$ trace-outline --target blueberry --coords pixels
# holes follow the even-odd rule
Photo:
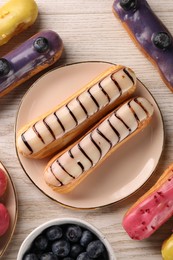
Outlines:
[[[62,229],[58,226],[52,226],[46,230],[46,235],[49,240],[52,241],[59,239],[62,237]]]
[[[103,244],[100,240],[97,240],[90,242],[89,245],[88,245],[86,250],[88,254],[91,258],[95,258],[94,259],[99,257],[105,252],[105,248]]]
[[[76,259],[77,256],[83,251],[84,251],[82,246],[78,244],[73,244],[71,247],[70,256]]]
[[[68,241],[64,240],[57,240],[59,241],[55,241],[52,245],[52,252],[56,255],[61,257],[65,257],[69,255],[70,251],[70,243]]]
[[[80,240],[80,244],[85,247],[87,247],[88,244],[92,241],[94,237],[92,233],[88,230],[84,230],[86,231],[83,231],[82,236]]]
[[[3,77],[1,76],[6,76],[10,71],[10,65],[8,61],[6,59],[2,58],[0,60],[0,76]]]
[[[164,50],[168,49],[171,44],[171,37],[165,32],[158,32],[160,33],[155,34],[153,38],[153,42],[156,47],[160,49]]]
[[[47,250],[46,249],[48,246],[48,240],[45,236],[41,235],[39,235],[34,241],[34,245],[36,248],[37,249],[41,251]]]
[[[80,254],[76,259],[77,260],[92,260],[87,253],[88,252],[84,252]]]
[[[77,225],[71,225],[67,228],[66,235],[67,239],[71,242],[75,242],[74,243],[79,241],[82,235],[82,231],[80,227]]]
[[[51,252],[47,253],[45,253],[40,256],[40,260],[58,260],[58,257],[54,254]]]
[[[131,10],[136,11],[137,5],[137,0],[120,0],[120,6],[126,11],[130,11]]]
[[[47,39],[43,37],[38,37],[35,41],[33,45],[34,45],[34,49],[35,48],[37,52],[42,53],[46,52],[47,51],[49,47],[49,43]]]
[[[36,254],[32,253],[29,253],[25,255],[22,260],[38,260],[38,256],[37,258]]]

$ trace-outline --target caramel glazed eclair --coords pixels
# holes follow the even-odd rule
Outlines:
[[[136,77],[133,71],[130,69],[120,65],[114,65],[108,69],[72,96],[52,110],[31,122],[18,131],[16,140],[17,150],[23,155],[30,158],[43,158],[50,155],[55,152],[59,152],[84,134],[97,122],[123,101],[129,98],[136,88]]]
[[[73,189],[83,180],[114,151],[121,145],[148,125],[153,115],[153,107],[149,101],[142,97],[138,97],[127,101],[117,109],[109,114],[83,137],[60,154],[54,157],[48,164],[44,173],[44,178],[47,184],[54,190],[61,193],[65,193],[70,191]]]

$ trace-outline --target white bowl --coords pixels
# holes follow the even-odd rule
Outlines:
[[[51,220],[41,225],[32,231],[25,239],[22,244],[20,248],[17,256],[17,260],[22,260],[22,258],[28,249],[30,248],[31,244],[36,237],[43,231],[47,228],[54,225],[73,224],[79,225],[80,226],[89,230],[99,238],[105,246],[107,250],[108,254],[108,260],[116,260],[116,258],[114,254],[114,252],[110,244],[103,234],[95,227],[89,223],[80,219],[76,218],[59,218],[57,219]]]

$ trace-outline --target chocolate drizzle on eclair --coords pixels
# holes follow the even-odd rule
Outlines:
[[[91,87],[87,89],[74,98],[72,100],[55,111],[37,122],[38,126],[36,130],[35,124],[30,126],[22,135],[25,135],[25,139],[21,138],[23,149],[25,152],[26,156],[37,153],[41,149],[45,147],[55,141],[62,136],[67,133],[74,129],[82,123],[88,118],[104,108],[113,102],[125,93],[129,91],[129,89],[135,86],[135,80],[136,78],[134,74],[130,69],[126,68],[120,66],[113,72],[104,77]],[[42,129],[44,123],[47,128]],[[29,136],[31,135],[32,137],[30,140]],[[32,149],[28,149],[30,145]],[[42,131],[38,132],[40,128]],[[53,118],[56,117],[56,120]],[[30,134],[28,134],[29,130]]]
[[[45,140],[44,142],[43,138],[37,130],[36,128],[36,124],[34,124],[32,128],[38,137],[42,142],[44,144],[45,144]]]
[[[31,147],[27,141],[26,140],[24,136],[25,132],[21,135],[22,140],[30,152],[33,153],[33,151]]]
[[[108,100],[109,103],[111,100],[111,99],[108,94],[101,85],[101,82],[99,82],[98,85],[101,90],[107,98]]]
[[[104,157],[105,157],[112,147],[121,142],[138,129],[139,125],[149,118],[150,118],[153,113],[153,107],[146,99],[142,98],[134,98],[128,101],[110,114],[98,125],[87,134],[78,142],[74,146],[58,157],[50,164],[56,170],[56,178],[58,178],[58,171],[62,179],[62,175],[67,178],[67,175],[71,176],[76,176],[75,178],[81,175],[78,169],[76,170],[76,164],[83,166],[82,170],[82,174],[83,174],[92,168]],[[71,162],[74,167],[69,167],[68,171],[61,172],[62,168],[63,170],[62,164],[59,168],[59,160],[61,160],[61,156],[63,156],[63,160],[64,166]],[[46,182],[49,183],[49,179],[45,178]],[[69,179],[68,183],[64,183],[67,184],[73,180]],[[71,154],[73,150],[75,153]],[[90,164],[87,163],[88,160]],[[48,171],[50,165],[47,170]]]
[[[54,114],[55,118],[56,116],[57,121],[63,130],[63,132],[65,132],[65,128],[58,116],[57,115],[55,111]]]
[[[88,119],[89,115],[86,108],[85,107],[79,99],[79,97],[76,98],[76,99],[83,110],[87,117]]]
[[[46,117],[45,119],[44,117],[43,122],[47,128],[54,139],[55,140],[56,139],[55,135],[53,131],[47,123],[46,121]]]

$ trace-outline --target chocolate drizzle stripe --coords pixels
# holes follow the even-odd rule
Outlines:
[[[123,70],[125,74],[129,77],[133,84],[134,84],[134,79],[133,78],[128,71],[124,68]]]
[[[55,111],[54,114],[57,120],[61,127],[64,132],[65,132],[65,128],[61,121],[57,115]]]
[[[62,187],[63,184],[57,177],[53,171],[52,168],[52,164],[50,167],[51,174],[52,173],[55,178],[61,185]]]
[[[76,99],[79,103],[85,113],[88,119],[89,116],[88,113],[86,109],[82,103],[79,99],[79,97],[76,98]]]
[[[116,116],[125,126],[129,131],[130,132],[131,132],[131,128],[126,124],[122,118],[120,118],[115,112],[114,116],[115,114],[115,118]]]
[[[21,138],[23,142],[24,143],[31,153],[33,153],[33,151],[30,145],[29,144],[26,140],[24,136],[25,132],[21,135]]]
[[[68,106],[68,105],[67,103],[66,107],[68,110],[71,116],[75,122],[77,127],[78,124],[78,120],[77,119],[71,110]]]
[[[79,150],[83,153],[86,158],[90,161],[91,165],[92,167],[93,165],[93,161],[91,159],[86,153],[80,145],[79,142],[77,145]]]
[[[81,162],[77,162],[80,167],[81,167],[82,171],[83,174],[84,171],[84,167],[82,163]]]
[[[74,179],[76,178],[70,174],[58,160],[55,162],[57,162],[60,167],[61,167],[63,171],[67,173],[68,175]]]
[[[128,105],[132,112],[134,116],[138,123],[139,121],[140,123],[140,120],[134,109],[132,107],[130,103],[133,101],[129,101],[128,104]]]
[[[101,137],[102,135],[102,139],[103,138],[109,143],[110,147],[111,150],[112,145],[113,145],[111,141],[97,128],[96,131]]]
[[[114,74],[111,74],[111,80],[113,81],[117,88],[120,93],[120,97],[122,94],[122,90],[119,84],[113,77]]]
[[[44,117],[43,122],[51,134],[55,141],[56,139],[55,135],[53,131],[50,127],[46,122],[45,120],[47,119],[45,118]]]
[[[89,93],[89,94],[91,98],[94,102],[96,105],[99,111],[99,107],[100,107],[97,101],[91,93],[89,88],[87,92]]]
[[[139,98],[134,98],[134,100],[140,107],[141,105],[142,110],[143,109],[147,116],[149,116],[149,113],[146,109],[138,99]]]
[[[70,157],[74,159],[74,157],[71,151],[72,150],[68,150],[68,153]]]
[[[35,132],[38,137],[42,142],[42,143],[46,144],[45,143],[42,137],[38,131],[37,130],[35,125],[37,124],[34,124],[32,128],[34,132]]]
[[[90,137],[91,140],[98,150],[100,154],[99,161],[101,159],[102,155],[102,150],[101,149],[94,139],[93,140],[92,134],[91,132]]]
[[[81,162],[77,162],[77,163],[80,167],[82,171],[83,174],[84,168],[84,167]],[[71,158],[74,159],[74,157],[71,150],[68,150],[68,153]]]
[[[101,82],[99,82],[98,85],[101,90],[107,98],[108,100],[109,103],[111,100],[111,99],[108,94],[101,85]]]
[[[117,136],[118,138],[118,142],[119,142],[121,137],[120,134],[112,124],[109,119],[107,120],[110,126]]]

